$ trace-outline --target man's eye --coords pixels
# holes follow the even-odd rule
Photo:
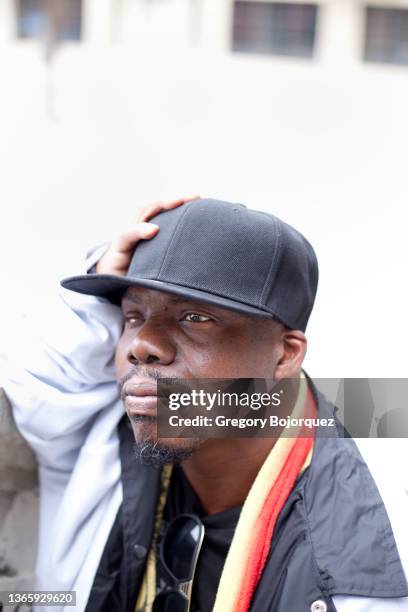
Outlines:
[[[125,317],[125,323],[127,327],[134,327],[139,324],[140,324],[141,319],[137,316],[132,315],[134,316],[129,316]]]
[[[190,322],[198,323],[207,322],[211,320],[211,318],[207,316],[198,314],[196,313],[189,313],[184,316],[183,320]]]

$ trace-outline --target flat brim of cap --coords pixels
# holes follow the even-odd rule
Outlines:
[[[108,299],[111,302],[120,305],[124,292],[131,287],[140,287],[164,292],[224,308],[245,314],[264,318],[273,319],[276,317],[271,313],[256,307],[212,293],[188,287],[167,282],[142,278],[120,277],[115,275],[99,274],[90,274],[86,275],[76,276],[66,278],[61,281],[61,286],[69,290],[84,294]]]

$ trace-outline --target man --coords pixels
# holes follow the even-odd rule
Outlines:
[[[41,353],[36,345],[26,347],[26,374],[10,373],[6,389],[14,405],[17,423],[38,455],[43,493],[39,570],[42,588],[77,590],[77,609],[91,612],[147,610],[236,612],[245,611],[339,612],[408,610],[407,582],[387,513],[372,477],[354,443],[335,428],[329,438],[319,435],[304,437],[199,439],[158,437],[156,424],[157,380],[162,378],[299,380],[293,408],[303,415],[334,417],[334,410],[300,369],[306,352],[305,330],[317,289],[317,261],[312,248],[300,233],[273,216],[222,201],[194,199],[145,210],[136,229],[121,236],[96,263],[95,273],[65,279],[63,287],[98,299],[65,294],[61,316],[48,323],[55,338]],[[120,396],[112,381],[112,351]]]

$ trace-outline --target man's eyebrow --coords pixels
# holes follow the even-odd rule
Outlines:
[[[137,296],[125,295],[122,296],[122,301],[128,301],[139,304],[141,301]]]

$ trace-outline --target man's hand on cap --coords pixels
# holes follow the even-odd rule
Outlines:
[[[191,198],[183,198],[166,203],[160,202],[150,205],[139,210],[136,218],[136,222],[134,226],[118,235],[109,248],[96,265],[96,272],[102,274],[110,274],[122,276],[126,275],[135,247],[139,241],[153,238],[159,230],[159,226],[153,223],[148,222],[151,218],[161,212],[172,209],[199,197],[198,195]]]

